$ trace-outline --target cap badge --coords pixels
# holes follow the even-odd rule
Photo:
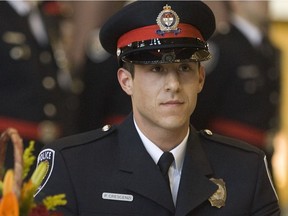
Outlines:
[[[223,180],[224,179],[219,179],[211,178],[210,181],[211,181],[217,185],[218,187],[217,191],[209,198],[209,202],[211,203],[211,206],[215,207],[220,208],[224,206],[225,206],[226,199],[227,195],[225,183]]]
[[[163,8],[163,9],[159,14],[156,20],[158,25],[160,28],[156,33],[163,36],[166,33],[173,32],[176,34],[180,33],[180,29],[178,27],[179,22],[179,18],[176,12],[171,9],[171,6],[170,6],[166,4]]]

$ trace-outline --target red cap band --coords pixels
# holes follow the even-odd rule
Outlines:
[[[203,41],[205,41],[204,40],[199,30],[193,26],[188,24],[181,23],[177,26],[180,30],[180,32],[176,34],[177,33],[171,32],[164,32],[164,34],[163,35],[157,34],[157,31],[160,30],[158,25],[154,25],[148,26],[143,27],[132,30],[126,33],[119,38],[117,45],[118,49],[126,46],[131,43],[139,41],[143,41],[151,39],[162,38],[198,38]]]

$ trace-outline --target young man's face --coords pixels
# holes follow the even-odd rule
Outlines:
[[[187,63],[176,63],[166,64],[144,65],[135,65],[134,79],[128,71],[121,69],[118,72],[119,81],[122,87],[127,94],[131,95],[134,115],[137,124],[142,126],[154,128],[159,128],[171,130],[179,129],[188,127],[191,115],[195,108],[197,99],[197,94],[202,90],[205,75],[202,66],[195,62],[191,62]]]

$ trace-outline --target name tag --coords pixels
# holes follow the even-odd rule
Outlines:
[[[102,199],[109,200],[123,201],[132,202],[133,200],[133,195],[125,194],[111,193],[103,192],[102,195]]]

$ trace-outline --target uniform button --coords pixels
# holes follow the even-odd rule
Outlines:
[[[55,52],[55,56],[54,54],[58,67],[61,68],[63,70],[65,70],[68,66],[68,64],[66,56],[65,51],[61,49],[57,49]]]
[[[26,40],[26,36],[23,33],[19,32],[15,32],[7,31],[6,33],[5,31],[2,37],[2,38],[5,43],[14,44],[24,44]]]
[[[56,82],[54,78],[49,76],[45,77],[42,81],[42,84],[45,89],[50,90],[55,88]]]
[[[44,143],[53,141],[54,140],[59,137],[60,133],[60,129],[58,127],[54,122],[47,120],[46,121],[42,121],[39,125],[38,128],[40,140],[44,142]]]
[[[213,134],[211,130],[207,129],[204,130],[204,131],[207,135],[212,136]]]
[[[106,125],[102,127],[102,131],[106,132],[107,131],[111,128],[111,125]]]
[[[51,117],[55,116],[57,112],[57,109],[55,105],[50,103],[47,104],[46,103],[43,109],[44,112],[46,116]]]
[[[43,51],[42,53],[41,51],[39,58],[41,63],[45,64],[49,64],[51,62],[52,58],[51,54],[47,51]]]
[[[25,59],[29,59],[31,55],[31,51],[29,47],[27,46],[15,46],[17,47],[13,47],[10,51],[10,57],[15,60]]]

